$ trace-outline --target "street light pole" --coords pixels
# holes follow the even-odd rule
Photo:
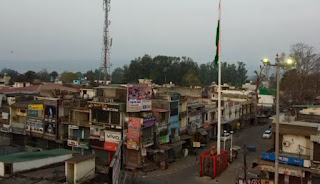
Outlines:
[[[233,135],[233,131],[230,131],[231,137],[231,142],[230,155],[231,159],[230,157],[231,162],[233,161],[232,154],[233,149],[232,151],[233,144],[232,146]]]
[[[279,103],[280,85],[280,59],[277,55],[276,60],[276,78],[277,82],[276,97],[276,123],[275,148],[275,184],[278,184],[279,175],[278,170],[279,172],[279,115],[280,111],[279,107]]]
[[[280,93],[280,67],[286,67],[291,66],[295,64],[295,61],[289,58],[285,61],[281,61],[284,63],[280,63],[280,59],[277,53],[276,57],[275,61],[276,61],[274,65],[270,64],[269,60],[266,58],[265,58],[261,61],[266,65],[275,66],[276,68],[276,77],[277,87],[276,92],[277,90],[276,99],[276,123],[275,142],[275,170],[274,183],[277,184],[278,184],[279,178],[279,135],[280,111],[279,107],[280,107],[279,99]]]

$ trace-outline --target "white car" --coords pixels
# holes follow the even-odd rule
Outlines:
[[[262,138],[269,139],[270,139],[272,134],[271,130],[266,130],[263,134]]]

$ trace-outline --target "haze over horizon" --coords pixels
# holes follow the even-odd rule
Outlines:
[[[56,70],[60,72],[65,70],[72,71],[84,71],[99,68],[101,61],[104,13],[102,7],[102,0],[71,0],[67,1],[59,0],[52,1],[34,0],[23,1],[15,0],[1,0],[0,5],[0,69],[9,68],[24,72],[28,70],[40,70],[45,68],[49,71]],[[111,21],[110,34],[113,39],[113,45],[111,53],[112,70],[117,67],[129,64],[132,59],[148,54],[153,55],[186,56],[190,57],[199,64],[212,61],[215,53],[215,41],[218,1],[202,0],[201,2],[188,0],[163,1],[150,0],[128,1],[112,0],[110,16]],[[222,24],[221,33],[222,61],[233,62],[241,61],[247,64],[248,75],[259,66],[261,57],[268,56],[272,61],[276,52],[288,52],[292,44],[302,42],[314,46],[319,52],[320,44],[317,38],[320,28],[320,16],[317,16],[317,7],[320,7],[320,1],[312,0],[305,1],[291,0],[278,1],[274,0],[265,1],[261,0],[252,1],[246,0],[242,1],[231,0],[222,2]]]

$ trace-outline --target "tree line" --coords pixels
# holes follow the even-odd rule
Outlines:
[[[152,79],[154,83],[163,84],[171,82],[180,86],[205,86],[210,85],[213,81],[217,82],[218,72],[218,66],[212,63],[201,64],[199,65],[189,57],[182,57],[160,56],[152,57],[148,55],[144,55],[143,57],[139,57],[131,61],[130,64],[116,68],[108,78],[112,78],[112,83],[137,83],[138,79],[145,78]],[[103,80],[103,75],[102,70],[98,69],[88,71],[83,73],[81,72],[73,72],[65,71],[60,74],[55,71],[49,72],[45,69],[38,72],[32,71],[28,71],[23,74],[11,69],[4,68],[0,71],[0,75],[8,74],[11,78],[11,84],[16,81],[21,82],[29,82],[33,83],[42,82],[53,82],[57,79],[65,83],[72,83],[73,80],[85,78],[89,81],[92,86],[96,86],[93,80]],[[240,86],[247,80],[247,71],[244,62],[238,62],[235,64],[229,64],[223,61],[221,66],[222,74],[222,83],[228,83],[236,86]]]
[[[209,85],[213,82],[217,82],[218,74],[218,66],[211,62],[204,64],[199,65],[189,57],[182,57],[160,56],[153,57],[153,58],[149,55],[144,55],[143,57],[139,57],[131,61],[129,65],[125,65],[117,68],[113,71],[111,76],[114,83],[134,83],[138,81],[138,79],[145,78],[152,79],[154,83],[163,84],[171,82],[177,85],[182,86],[205,86]],[[231,85],[240,86],[247,80],[247,74],[246,65],[242,62],[238,62],[235,64],[230,64],[226,62],[222,62],[221,66],[222,76],[222,83],[230,83]]]

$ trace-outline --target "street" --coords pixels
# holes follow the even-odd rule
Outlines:
[[[236,178],[238,173],[243,173],[243,154],[240,150],[238,157],[232,164],[228,166],[227,170],[213,180],[209,177],[205,176],[199,178],[199,166],[198,161],[195,156],[189,156],[181,159],[175,162],[166,170],[159,170],[148,173],[144,176],[140,175],[136,177],[135,182],[129,179],[126,180],[128,184],[134,183],[145,184],[151,183],[154,184],[162,184],[166,183],[171,184],[176,184],[180,183],[187,184],[191,184],[196,183],[203,184],[216,182],[217,179],[220,184],[228,184],[235,183]],[[244,144],[256,146],[256,152],[247,152],[247,164],[248,168],[251,168],[252,163],[255,159],[260,158],[261,153],[268,150],[272,147],[271,139],[262,139],[262,135],[264,131],[268,129],[269,125],[265,125],[263,126],[255,126],[247,127],[235,133],[233,140],[233,145],[241,146],[241,148]],[[230,140],[226,144],[227,150],[230,146]],[[223,147],[223,142],[221,144]]]

